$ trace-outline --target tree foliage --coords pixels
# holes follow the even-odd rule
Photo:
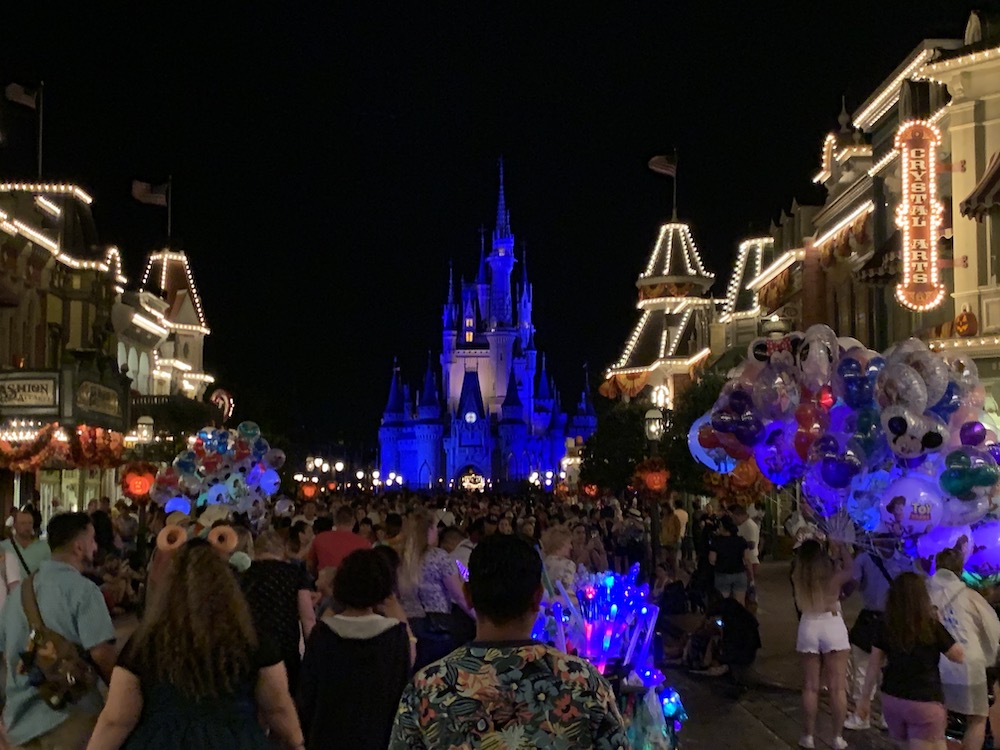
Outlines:
[[[605,402],[598,405],[598,429],[585,445],[582,452],[581,482],[590,483],[619,492],[628,485],[637,464],[648,454],[648,445],[645,437],[644,414],[652,405],[647,398],[628,401]],[[688,432],[695,421],[712,407],[725,381],[725,377],[715,373],[703,373],[699,379],[693,382],[676,397],[673,412],[668,415],[670,421],[660,445],[660,453],[670,473],[670,489],[699,494],[708,494],[703,481],[705,468],[691,456],[687,444]]]

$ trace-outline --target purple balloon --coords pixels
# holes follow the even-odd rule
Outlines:
[[[736,414],[742,414],[752,408],[752,398],[750,393],[740,389],[734,389],[730,395],[729,400],[729,406]]]
[[[974,421],[963,424],[960,429],[960,435],[961,443],[966,446],[977,446],[986,440],[986,427],[980,422]]]
[[[1000,443],[995,443],[988,446],[988,451],[999,464],[1000,462]]]

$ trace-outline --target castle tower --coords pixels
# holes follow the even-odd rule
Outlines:
[[[506,481],[517,481],[525,478],[521,473],[519,458],[527,437],[527,425],[524,419],[524,410],[519,394],[517,376],[513,366],[508,376],[508,385],[504,398],[498,430],[500,438],[500,450],[497,459],[497,476]]]
[[[526,263],[526,250],[522,250],[522,280],[519,291],[517,324],[522,348],[527,349],[534,330],[532,318],[533,288],[528,279]]]
[[[486,325],[489,321],[489,315],[491,295],[490,285],[487,273],[487,269],[485,249],[485,228],[481,226],[479,231],[480,233],[480,255],[478,268],[475,285],[479,317],[480,322]]]
[[[514,254],[514,237],[511,231],[508,212],[505,202],[503,162],[501,157],[499,164],[499,190],[496,226],[493,234],[492,251],[487,259],[490,267],[490,304],[489,315],[490,327],[513,327],[513,305],[511,285],[511,275],[515,261]]]
[[[441,416],[442,408],[438,393],[432,365],[432,357],[428,352],[428,365],[417,407],[417,421],[414,426],[414,433],[417,444],[417,473],[415,477],[416,486],[430,488],[437,486],[438,480],[443,478],[442,466],[444,425]]]
[[[382,419],[382,424],[379,430],[379,438],[381,450],[380,470],[385,478],[391,472],[398,472],[400,468],[400,449],[399,442],[402,436],[406,414],[405,396],[399,378],[399,373],[396,360],[394,359],[389,395]]]
[[[453,365],[456,361],[456,351],[458,340],[459,316],[459,308],[454,296],[453,269],[449,263],[448,295],[443,313],[442,353],[440,357],[440,362],[442,373],[442,392],[448,395],[450,386],[450,373]]]

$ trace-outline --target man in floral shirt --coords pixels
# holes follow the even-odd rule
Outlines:
[[[529,639],[542,597],[542,561],[531,544],[511,535],[493,535],[483,540],[471,554],[465,594],[477,613],[477,640],[419,671],[403,694],[395,720],[389,750],[481,748],[485,750],[512,750],[523,748],[618,750],[629,747],[623,722],[610,685],[589,663]]]

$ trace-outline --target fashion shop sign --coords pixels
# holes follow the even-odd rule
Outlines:
[[[937,248],[943,209],[937,198],[936,170],[937,150],[941,138],[940,132],[933,124],[923,121],[908,121],[899,128],[895,140],[895,147],[901,153],[902,189],[901,201],[896,211],[896,223],[902,232],[902,277],[896,288],[896,298],[901,305],[915,311],[929,310],[941,304],[945,296],[945,289],[939,278],[939,268]]]
[[[0,375],[0,406],[6,413],[12,413],[19,409],[56,409],[58,402],[58,395],[57,378],[56,374],[48,375],[31,376],[18,373]]]

